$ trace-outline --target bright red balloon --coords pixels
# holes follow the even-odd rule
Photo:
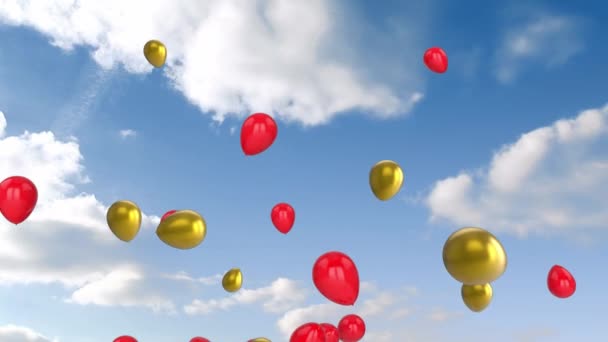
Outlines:
[[[354,305],[358,297],[360,284],[359,275],[356,266],[350,257],[341,252],[333,251],[324,254],[318,258],[313,267],[312,275],[314,284],[321,294],[331,301],[338,304],[345,305]]]
[[[555,296],[559,298],[567,298],[571,296],[575,293],[576,289],[576,283],[575,279],[569,271],[563,267],[558,265],[554,265],[550,270],[548,274],[547,281],[548,288],[551,293]]]
[[[6,179],[0,183],[0,211],[5,218],[13,224],[17,224],[21,223],[27,219],[33,211],[36,205],[38,197],[38,192],[34,183],[27,178],[19,176],[13,176]]]
[[[423,58],[424,62],[429,69],[434,72],[439,73],[443,73],[447,71],[448,65],[448,59],[447,55],[443,49],[439,47],[433,47],[428,49],[427,49],[425,53]]]
[[[366,327],[364,322],[362,318],[356,315],[352,314],[343,317],[340,321],[338,325],[339,334],[342,341],[347,342],[357,342],[361,340],[365,335]]]
[[[323,330],[319,324],[315,323],[306,323],[297,328],[292,334],[290,338],[290,342],[325,342],[325,336]]]
[[[169,216],[177,212],[177,210],[171,210],[169,211],[168,211],[162,216],[160,220],[161,222],[163,221]]]
[[[295,211],[292,206],[286,203],[279,203],[272,208],[271,215],[271,219],[273,224],[278,231],[286,235],[292,228],[294,224],[295,220]]]
[[[137,339],[134,338],[130,336],[126,335],[118,337],[112,342],[138,342]]]
[[[278,133],[278,129],[276,123],[272,117],[264,113],[256,113],[249,116],[244,122],[241,128],[241,133],[240,137],[242,150],[248,156],[259,154],[267,149],[272,145],[276,138]]]
[[[203,337],[195,337],[191,339],[190,342],[209,342],[211,341]]]
[[[324,332],[325,336],[325,342],[339,342],[339,333],[338,329],[334,325],[327,323],[322,323],[321,326]]]

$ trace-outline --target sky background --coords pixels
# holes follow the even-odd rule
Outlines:
[[[38,206],[28,221],[16,227],[3,220],[0,224],[0,340],[4,342],[107,342],[126,333],[144,342],[178,342],[202,335],[215,342],[238,342],[261,336],[284,342],[298,325],[310,321],[335,323],[346,313],[359,313],[367,323],[365,342],[476,341],[605,341],[605,271],[608,213],[608,94],[606,90],[606,4],[597,0],[572,3],[509,1],[497,5],[483,1],[447,2],[290,0],[242,1],[233,0],[35,1],[0,0],[0,178],[18,174],[32,178],[40,192]],[[481,314],[469,312],[460,299],[460,285],[447,274],[441,260],[442,246],[449,234],[463,226],[481,226],[496,234],[508,253],[509,265],[505,275],[494,283],[494,302]],[[310,270],[318,255],[336,249],[353,257],[364,283],[357,305],[348,309],[328,302],[313,287]],[[196,249],[181,251],[165,246],[153,233],[160,215],[171,209],[195,209],[208,221],[206,240]],[[246,158],[240,149],[238,130],[246,114],[266,111],[276,117],[280,132],[274,145],[262,155]],[[105,224],[105,209],[122,198],[136,202],[145,214],[144,227],[130,244],[116,240]],[[367,186],[370,166],[383,159],[398,161],[406,175],[401,193],[389,202],[377,201]],[[552,297],[546,287],[546,274],[554,263],[568,268],[578,281],[577,293],[566,301]],[[295,228],[285,236],[271,225],[270,210],[278,201],[291,203],[297,212]],[[169,56],[165,69],[152,70],[141,53],[144,43],[155,38],[167,44]],[[431,74],[421,61],[426,47],[442,46],[450,57],[447,74]],[[219,276],[232,267],[242,268],[245,288],[232,296],[222,290]]]

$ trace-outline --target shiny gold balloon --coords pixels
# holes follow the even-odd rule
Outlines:
[[[464,285],[463,283],[461,290],[461,295],[464,303],[471,311],[476,312],[480,312],[484,310],[489,305],[491,301],[493,296],[493,292],[492,288],[490,284],[478,285]]]
[[[222,283],[223,288],[228,292],[235,292],[241,289],[243,280],[242,271],[238,268],[234,268],[230,270],[223,276]]]
[[[113,203],[108,210],[106,216],[107,223],[111,231],[117,238],[125,242],[129,242],[135,238],[141,228],[142,216],[141,211],[137,205],[130,201],[123,200]]]
[[[393,161],[387,160],[383,160],[374,165],[371,170],[369,176],[369,184],[374,195],[379,199],[383,201],[389,200],[399,192],[402,186],[404,179],[404,175],[402,170],[398,164]]]
[[[191,210],[182,210],[174,213],[163,220],[157,227],[156,233],[160,240],[172,247],[179,249],[190,249],[199,245],[204,239],[206,235],[206,224],[201,215]]]
[[[459,230],[450,235],[443,247],[443,260],[445,268],[453,278],[462,283],[468,285],[481,285],[492,282],[497,279],[505,272],[507,265],[507,256],[502,245],[496,237],[482,228],[467,227]]]
[[[259,337],[257,338],[251,339],[247,342],[270,342],[272,341],[268,339],[263,337]]]
[[[165,45],[161,42],[157,40],[149,40],[145,45],[143,51],[145,57],[150,64],[157,68],[162,67],[165,63],[167,55],[167,50]]]

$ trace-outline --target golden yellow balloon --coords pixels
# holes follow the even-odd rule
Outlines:
[[[206,235],[206,224],[201,215],[191,210],[182,210],[174,213],[161,222],[157,228],[156,233],[160,240],[172,247],[179,249],[190,249],[199,245],[204,239]]]
[[[487,231],[481,228],[471,227],[467,227],[459,230],[450,235],[443,247],[443,259],[444,265],[449,274],[455,279],[460,282],[467,285],[480,285],[493,282],[497,279],[505,272],[507,265],[507,255],[502,245],[496,237]]]
[[[263,337],[259,337],[257,338],[251,339],[247,342],[270,342],[272,341],[268,339]]]
[[[157,40],[149,40],[145,45],[143,51],[145,57],[150,64],[157,68],[162,67],[165,63],[167,55],[167,50],[165,45],[161,42]]]
[[[480,312],[487,308],[491,301],[493,296],[493,292],[492,288],[490,284],[478,285],[464,285],[463,283],[461,290],[461,295],[464,303],[471,311],[476,312]]]
[[[388,160],[383,160],[374,165],[371,170],[369,176],[369,184],[374,195],[379,199],[383,201],[387,201],[396,195],[401,189],[404,179],[404,174],[400,166],[396,162]]]
[[[241,289],[243,280],[242,271],[238,268],[234,268],[230,270],[223,276],[222,283],[223,288],[228,292],[235,292]]]
[[[139,231],[141,226],[142,216],[140,209],[136,204],[130,201],[122,200],[112,204],[107,211],[106,216],[107,223],[111,231],[117,238],[125,242],[129,242],[135,238]]]

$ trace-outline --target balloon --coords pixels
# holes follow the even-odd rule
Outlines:
[[[290,338],[290,342],[325,342],[325,338],[324,333],[320,325],[316,323],[306,323],[297,328],[292,334]]]
[[[157,228],[156,233],[160,240],[172,247],[179,249],[190,249],[199,245],[204,239],[206,235],[206,224],[204,219],[197,212],[190,210],[180,210],[166,217],[164,221],[161,222]]]
[[[0,211],[5,218],[10,222],[14,224],[19,224],[25,221],[32,213],[37,203],[38,197],[38,192],[34,183],[26,177],[18,176],[13,176],[7,178],[0,183]]]
[[[339,334],[342,341],[347,342],[356,342],[361,340],[365,334],[366,328],[365,324],[362,318],[356,315],[352,314],[343,317],[340,321],[338,325]]]
[[[476,312],[481,312],[489,305],[491,301],[493,296],[493,292],[492,288],[490,284],[478,285],[465,285],[463,284],[461,288],[461,296],[465,304],[471,311]]]
[[[203,337],[195,337],[191,339],[190,342],[209,342],[211,341]]]
[[[338,329],[334,325],[327,323],[323,323],[322,322],[321,327],[323,330],[325,337],[325,342],[339,342],[339,333]]]
[[[358,271],[355,264],[349,256],[340,252],[333,251],[323,254],[318,258],[313,267],[313,282],[320,293],[332,302],[343,305],[354,305],[358,297],[360,284]]]
[[[142,219],[142,215],[138,206],[131,201],[121,200],[112,204],[108,210],[106,216],[107,223],[110,229],[117,238],[125,242],[129,242],[134,239],[140,230]]]
[[[112,342],[138,342],[137,339],[134,338],[130,336],[125,335],[123,336],[118,337]]]
[[[270,147],[276,139],[278,133],[278,129],[276,123],[272,117],[264,113],[256,113],[249,116],[244,122],[241,129],[241,133],[240,137],[242,150],[248,156],[255,155],[261,153]]]
[[[374,195],[379,199],[383,201],[389,200],[399,192],[403,183],[404,177],[403,171],[398,164],[393,161],[387,160],[383,160],[374,165],[370,171],[369,176],[369,184]]]
[[[150,64],[157,68],[162,67],[165,63],[167,55],[167,50],[165,45],[161,42],[157,40],[149,40],[145,45],[143,51],[145,57]]]
[[[270,342],[272,341],[268,339],[263,337],[259,337],[257,338],[251,339],[247,342]]]
[[[567,298],[571,296],[575,293],[576,289],[576,280],[568,270],[563,267],[558,265],[554,265],[550,270],[548,274],[547,281],[548,288],[551,293],[556,297],[561,298]]]
[[[427,49],[425,53],[423,58],[424,62],[429,69],[434,72],[439,73],[443,73],[447,71],[448,65],[448,59],[447,55],[443,49],[439,47],[433,47],[428,49]]]
[[[459,230],[450,235],[443,247],[443,260],[445,268],[452,277],[463,284],[472,285],[480,285],[492,282],[497,279],[505,272],[507,265],[507,256],[503,247],[496,237],[484,229],[471,227],[467,227]]]
[[[177,210],[171,210],[169,211],[168,211],[162,216],[160,220],[161,222],[163,221],[169,216],[177,212]]]
[[[234,268],[226,272],[222,280],[222,285],[224,289],[228,292],[235,292],[241,289],[243,280],[242,271],[238,268]]]
[[[280,232],[284,234],[288,233],[292,228],[294,224],[295,220],[295,212],[292,206],[286,203],[279,203],[272,208],[271,215],[271,219],[276,229]]]

